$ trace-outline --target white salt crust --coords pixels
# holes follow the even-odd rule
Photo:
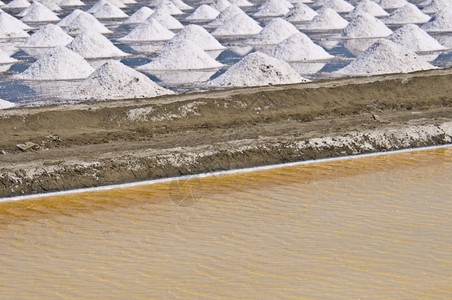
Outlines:
[[[59,6],[64,7],[78,7],[85,6],[85,3],[80,0],[62,0],[59,2]]]
[[[159,22],[159,23],[165,27],[170,30],[178,30],[183,28],[184,26],[175,18],[168,13],[164,11],[156,9],[154,12],[148,19],[154,19]]]
[[[267,0],[260,6],[258,11],[253,15],[256,17],[270,17],[283,16],[287,14],[293,6],[289,6],[285,1],[279,0]]]
[[[414,4],[409,3],[404,6],[397,9],[393,12],[387,18],[383,19],[386,24],[390,24],[397,25],[414,23],[412,24],[423,24],[430,20],[430,17],[418,9]]]
[[[27,32],[25,32],[23,28],[20,28],[26,26],[25,24],[6,13],[1,11],[0,16],[0,38],[24,38],[29,36]],[[24,26],[21,25],[23,24]]]
[[[125,13],[118,7],[112,4],[112,3],[107,2],[97,8],[92,14],[95,18],[100,19],[115,19],[128,18],[128,15]]]
[[[235,36],[244,35],[242,36],[250,35],[254,35],[259,33],[263,29],[257,22],[243,12],[236,14],[226,21],[210,34],[214,36]]]
[[[0,99],[0,109],[6,109],[11,108],[16,106],[16,104],[2,99]]]
[[[143,6],[134,13],[126,20],[123,22],[126,24],[137,24],[145,22],[146,19],[151,16],[154,12],[152,9],[147,7]]]
[[[176,16],[176,15],[180,15],[185,14],[170,1],[168,0],[162,0],[155,8],[155,10],[159,10],[167,12],[168,14]]]
[[[223,87],[235,87],[258,86],[286,84],[305,82],[308,81],[302,77],[286,62],[266,55],[260,52],[255,52],[250,54],[249,54],[232,66],[224,73],[216,78],[208,82],[209,85]]]
[[[280,42],[294,34],[299,32],[295,26],[281,18],[274,18],[260,31],[258,35],[253,38],[250,42],[250,44],[272,45]]]
[[[63,10],[62,9],[57,2],[58,1],[52,0],[33,0],[42,4],[51,10],[55,12],[59,12]]]
[[[238,7],[235,5],[230,5],[230,6],[219,14],[217,18],[216,18],[207,25],[212,26],[219,26],[221,25],[231,18],[236,14],[240,13],[244,14],[243,10],[242,10]]]
[[[341,36],[347,38],[364,38],[385,37],[391,34],[392,30],[387,27],[383,22],[377,19],[373,16],[366,13],[362,13],[353,18],[345,28],[341,32]]]
[[[181,0],[172,0],[172,1],[176,7],[183,11],[188,11],[193,9],[193,7],[192,7]]]
[[[73,20],[67,25],[65,29],[68,34],[73,35],[77,35],[86,31],[95,31],[99,33],[105,34],[112,33],[112,32],[93,16],[88,13],[82,12],[77,15],[74,20]]]
[[[452,8],[451,10],[449,6],[448,9],[441,10],[437,13],[425,24],[420,28],[424,29],[428,32],[452,32]]]
[[[432,0],[434,1],[430,1],[422,10],[424,13],[429,14],[433,14],[437,13],[442,10],[447,9],[452,9],[452,8],[449,7],[452,5],[452,2],[449,0]]]
[[[6,53],[2,50],[0,48],[0,64],[8,64],[17,62],[17,60],[11,57]]]
[[[181,30],[172,38],[171,42],[176,43],[185,40],[189,40],[193,42],[201,48],[206,51],[211,50],[222,50],[227,48],[222,45],[206,30],[202,27],[198,25],[191,24],[186,26]]]
[[[119,39],[121,41],[164,41],[169,40],[174,37],[174,33],[162,25],[155,19],[148,19],[143,23],[139,25],[125,36]]]
[[[78,15],[82,13],[89,14],[79,9],[75,9],[69,14],[58,22],[57,25],[61,27],[65,27],[69,25],[73,20],[75,20]]]
[[[318,14],[309,22],[302,27],[308,30],[337,30],[345,28],[349,23],[343,18],[335,11],[329,8],[323,8],[317,11]]]
[[[303,3],[296,3],[292,9],[286,14],[284,18],[288,21],[291,22],[304,22],[312,20],[317,14],[315,11],[305,4]]]
[[[224,11],[227,8],[232,4],[227,0],[216,0],[209,6],[220,12]]]
[[[206,4],[202,4],[204,5],[199,6],[192,14],[186,17],[186,20],[208,21],[215,19],[220,13],[218,10]]]
[[[4,6],[4,8],[25,8],[31,5],[29,1],[25,0],[13,0]]]
[[[98,58],[102,58],[121,57],[129,55],[118,48],[110,41],[100,33],[93,31],[87,31],[75,37],[71,43],[67,47],[67,48],[79,54],[83,57],[89,59]]]
[[[397,30],[386,39],[402,45],[413,51],[417,52],[421,52],[436,51],[444,50],[447,48],[442,45],[435,39],[426,32],[420,28],[416,25],[412,24],[407,24]]]
[[[387,12],[380,6],[375,2],[371,0],[362,0],[356,5],[354,9],[348,16],[352,18],[362,13],[367,13],[375,17],[385,17],[389,16],[389,13]]]
[[[229,2],[234,5],[235,5],[239,7],[252,7],[255,5],[249,1],[245,0],[230,0]]]
[[[51,47],[64,46],[70,43],[74,39],[68,35],[57,25],[51,24],[47,24],[41,28],[25,40],[21,45],[21,47]]]
[[[21,21],[28,22],[42,22],[59,21],[60,19],[54,12],[42,4],[38,2],[34,1],[27,9],[27,13],[21,18]]]
[[[74,90],[70,96],[70,98],[89,100],[125,99],[140,98],[149,98],[163,95],[174,94],[174,92],[161,87],[143,74],[115,60],[110,60],[97,69]]]
[[[324,3],[322,7],[325,8],[330,8],[339,13],[347,13],[353,11],[354,7],[354,6],[344,0],[325,0]]]

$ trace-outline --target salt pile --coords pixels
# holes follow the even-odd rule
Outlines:
[[[173,4],[178,8],[183,11],[184,10],[192,10],[193,8],[181,0],[172,0]]]
[[[385,37],[391,34],[392,32],[383,22],[377,19],[371,15],[366,13],[363,13],[353,18],[349,23],[341,32],[341,37],[352,38],[366,38],[381,37]]]
[[[222,45],[206,30],[202,27],[198,25],[191,24],[186,26],[186,27],[178,32],[171,41],[171,42],[175,43],[184,40],[189,40],[193,42],[206,51],[211,50],[222,50],[227,48]]]
[[[329,8],[323,8],[316,12],[319,13],[308,23],[304,25],[304,28],[310,30],[337,30],[345,28],[349,23],[343,18],[335,11]]]
[[[375,17],[385,17],[390,15],[381,7],[378,4],[373,1],[369,0],[362,0],[357,4],[355,8],[349,15],[350,19],[362,13],[367,13]]]
[[[17,60],[11,57],[6,53],[2,50],[0,48],[0,64],[6,64],[15,63]]]
[[[94,17],[98,19],[113,19],[128,18],[128,15],[125,13],[118,7],[109,2],[107,2],[102,5],[98,7],[95,11],[91,12]]]
[[[29,30],[32,28],[28,26],[28,25],[12,16],[6,12],[0,11],[0,20],[3,20],[4,24],[8,26],[6,27],[15,27],[15,29]]]
[[[162,25],[155,19],[149,19],[144,22],[138,26],[130,32],[125,36],[119,39],[121,41],[162,41],[169,40],[174,37],[174,33]]]
[[[163,95],[174,94],[174,92],[161,87],[143,74],[130,68],[119,62],[114,60],[110,60],[100,67],[79,85],[71,95],[72,98],[89,100],[88,99],[100,100],[115,99],[148,98]]]
[[[401,45],[395,43],[386,39],[380,39],[372,45],[357,58],[345,67],[336,72],[340,74],[353,75],[372,75],[396,73],[405,73],[423,70],[434,69],[435,67],[426,62],[412,51]]]
[[[437,51],[444,50],[447,48],[442,45],[435,39],[426,32],[418,27],[417,25],[411,24],[407,24],[397,30],[391,35],[387,39],[391,41],[404,46],[413,51],[418,52]]]
[[[16,104],[2,99],[0,99],[0,109],[4,109],[11,108],[15,106],[16,106]]]
[[[422,29],[426,30],[428,32],[452,32],[452,9],[445,9],[441,10],[430,19],[427,23],[422,26]]]
[[[248,35],[254,35],[259,33],[263,28],[254,20],[247,15],[242,11],[236,14],[226,21],[210,34],[214,36],[227,36]]]
[[[425,13],[432,14],[434,14],[444,9],[452,9],[447,7],[452,5],[452,3],[448,0],[434,0],[432,1],[421,10]]]
[[[383,9],[387,10],[396,9],[402,7],[409,3],[405,0],[374,0],[376,3],[380,5]]]
[[[21,47],[51,47],[64,46],[70,43],[74,39],[66,34],[59,26],[52,24],[47,24],[41,28],[24,41],[21,45]]]
[[[293,6],[291,5],[289,6],[285,1],[277,0],[267,0],[265,3],[260,6],[258,11],[253,15],[256,17],[268,17],[283,16],[287,14]]]
[[[155,9],[154,13],[147,19],[154,19],[159,22],[159,23],[165,27],[170,30],[178,30],[183,28],[184,27],[178,20],[173,17],[168,13],[164,11]]]
[[[333,56],[326,52],[323,48],[316,44],[306,35],[304,33],[298,32],[278,44],[271,49],[268,54],[273,57],[286,61],[291,62],[297,62],[319,60],[323,60],[333,58]]]
[[[151,0],[148,4],[149,7],[154,7],[158,6],[162,1],[163,3],[163,0]]]
[[[84,58],[78,54],[64,47],[60,46],[48,52],[48,53],[41,57],[22,73],[14,76],[19,79],[32,80],[62,80],[83,79],[89,76],[94,70]]]
[[[28,29],[29,27],[19,20],[4,12],[0,12],[0,38],[22,38],[30,36],[24,30],[24,29]]]
[[[285,19],[290,22],[303,22],[312,20],[317,14],[315,11],[305,4],[303,3],[296,3],[292,9],[286,14]]]
[[[230,0],[230,3],[239,7],[250,7],[254,6],[254,4],[246,0]]]
[[[62,0],[57,4],[62,7],[70,7],[85,6],[85,2],[84,4],[81,0]]]
[[[4,6],[4,8],[25,8],[30,6],[31,4],[26,0],[13,0]]]
[[[167,44],[160,55],[150,62],[137,68],[140,70],[183,70],[206,69],[212,69],[224,66],[215,60],[201,48],[193,42],[189,40],[183,40],[175,43],[170,42]]]
[[[423,13],[413,4],[409,3],[402,7],[397,9],[392,13],[391,13],[389,17],[385,18],[384,21],[387,24],[394,24],[394,25],[398,24],[421,23],[425,23],[430,20],[429,16]]]
[[[299,32],[295,26],[281,18],[276,18],[271,21],[262,29],[258,35],[253,38],[250,42],[250,44],[254,44],[269,45],[276,44],[296,33]]]
[[[227,8],[232,4],[227,0],[216,0],[209,6],[215,9],[220,12],[224,11]]]
[[[27,13],[21,18],[22,21],[27,22],[42,22],[59,21],[60,19],[54,12],[42,4],[38,2],[34,1],[27,9]]]
[[[354,6],[347,2],[343,0],[325,0],[323,6],[321,7],[326,8],[330,8],[339,13],[344,13],[351,12],[354,8]]]
[[[125,8],[126,6],[124,3],[119,0],[99,0],[86,12],[90,13],[94,13],[96,11],[105,4],[107,3],[114,4],[116,7],[121,8]]]
[[[70,14],[65,17],[59,22],[56,24],[61,27],[65,27],[69,25],[72,21],[76,19],[79,14],[83,13],[87,14],[87,13],[79,9],[75,9],[75,10],[70,13]]]
[[[127,56],[128,54],[122,51],[118,48],[116,46],[100,33],[93,31],[87,31],[75,37],[71,43],[67,47],[67,48],[79,54],[85,58],[101,58],[118,57]]]
[[[192,13],[192,14],[186,17],[186,20],[208,21],[215,19],[220,13],[219,11],[208,5],[204,4],[200,6]]]
[[[42,4],[51,10],[55,12],[58,12],[62,10],[62,9],[57,2],[58,1],[52,0],[34,0]]]
[[[123,22],[126,24],[137,24],[142,23],[150,16],[155,12],[151,9],[147,7],[143,6],[134,13],[125,21]]]
[[[255,52],[248,55],[232,66],[224,73],[213,80],[209,81],[209,85],[216,86],[242,87],[249,86],[257,86],[298,83],[301,82],[306,82],[307,80],[301,77],[287,62],[271,57],[259,52]]]
[[[74,20],[69,23],[66,28],[66,32],[71,35],[76,35],[89,30],[95,31],[100,33],[105,34],[111,33],[112,32],[101,23],[93,16],[87,13],[83,12],[77,15]]]
[[[220,15],[207,25],[212,26],[220,26],[235,15],[239,13],[244,13],[240,8],[235,5],[230,5],[230,6],[219,14]]]
[[[180,15],[184,14],[181,10],[174,5],[171,1],[167,0],[162,0],[154,9],[164,11],[171,15]]]

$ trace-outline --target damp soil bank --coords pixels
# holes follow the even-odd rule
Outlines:
[[[342,79],[292,85],[205,92],[138,100],[87,102],[77,104],[0,110],[0,197],[5,197],[99,186],[282,163],[447,144],[452,143],[452,69],[421,72],[411,74]]]

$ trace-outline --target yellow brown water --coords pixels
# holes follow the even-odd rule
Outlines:
[[[452,299],[452,148],[436,149],[346,160],[324,162],[237,174],[222,175],[173,182],[75,194],[69,194],[23,201],[0,203],[0,299],[107,298],[111,299],[188,298],[261,298],[401,299]]]

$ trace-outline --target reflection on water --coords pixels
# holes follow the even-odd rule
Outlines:
[[[6,298],[95,298],[136,299],[188,297],[209,299],[242,297],[258,299],[264,298],[399,299],[451,298],[452,254],[452,209],[451,198],[452,147],[432,150],[276,168],[270,170],[215,176],[104,191],[56,196],[26,201],[0,203],[0,278],[0,298]]]

